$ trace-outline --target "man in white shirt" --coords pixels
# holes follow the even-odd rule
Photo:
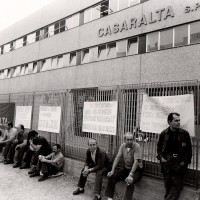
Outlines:
[[[11,122],[7,122],[9,123],[5,125],[5,132],[3,137],[0,141],[0,151],[5,145],[5,148],[3,152],[3,156],[5,161],[7,156],[7,155],[9,151],[10,147],[12,143],[12,141],[14,141],[16,139],[17,135],[17,129],[15,128],[13,128],[13,123]]]

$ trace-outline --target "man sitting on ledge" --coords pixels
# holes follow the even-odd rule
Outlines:
[[[54,175],[58,173],[63,166],[64,162],[64,157],[61,151],[61,147],[59,144],[55,144],[54,146],[53,144],[53,152],[49,155],[47,156],[39,155],[39,159],[37,163],[37,165],[35,171],[29,176],[31,177],[40,176],[40,171],[41,171],[43,175],[42,177],[38,179],[39,182],[43,181],[47,179],[49,175]]]
[[[142,168],[141,170],[142,165],[141,161],[142,157],[140,146],[138,143],[134,142],[134,138],[133,133],[129,132],[127,132],[124,136],[124,141],[125,141],[121,146],[115,159],[113,163],[112,169],[108,174],[108,181],[105,194],[108,198],[108,200],[112,200],[114,195],[114,191],[116,183],[120,181],[125,180],[127,185],[123,199],[124,200],[131,200],[133,195],[134,189],[134,183],[135,183],[141,178],[141,174]],[[123,158],[124,163],[124,167],[118,171],[114,172],[121,158]]]
[[[86,183],[88,175],[93,172],[96,172],[95,185],[95,190],[96,196],[95,194],[94,200],[100,200],[101,198],[101,189],[103,177],[103,175],[107,174],[107,173],[111,168],[111,163],[108,156],[105,151],[104,151],[97,146],[97,142],[96,139],[89,139],[88,141],[88,145],[89,147],[86,153],[86,158],[85,165],[81,172],[80,178],[78,184],[78,189],[73,192],[73,195],[77,195],[84,192],[85,183]]]

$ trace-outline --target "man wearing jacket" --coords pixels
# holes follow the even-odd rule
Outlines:
[[[107,154],[101,149],[97,146],[97,141],[94,139],[89,139],[88,141],[88,145],[89,147],[86,153],[86,158],[85,165],[81,172],[80,178],[78,184],[78,189],[73,192],[73,195],[77,195],[84,192],[84,190],[85,184],[87,180],[87,176],[91,173],[96,173],[95,186],[95,190],[96,196],[95,194],[94,200],[100,200],[101,198],[101,189],[103,177],[103,175],[107,174],[107,173],[111,168],[111,163]]]
[[[168,121],[169,127],[161,132],[157,146],[157,157],[161,163],[161,169],[163,174],[166,193],[164,197],[167,200],[178,200],[178,199],[183,188],[185,173],[186,175],[188,164],[192,163],[191,162],[192,154],[192,150],[191,141],[189,133],[185,130],[180,128],[180,114],[176,113],[170,113],[168,116]]]

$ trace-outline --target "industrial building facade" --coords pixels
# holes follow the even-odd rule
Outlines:
[[[62,118],[60,134],[42,133],[52,141],[60,141],[65,148],[65,155],[75,158],[83,159],[88,137],[97,137],[100,145],[112,154],[122,141],[124,132],[139,128],[142,95],[144,91],[151,96],[163,96],[193,93],[195,97],[195,121],[196,133],[198,137],[199,113],[199,86],[200,72],[199,68],[200,46],[200,2],[193,0],[165,0],[161,1],[153,0],[107,0],[103,1],[95,0],[56,0],[56,1],[10,27],[0,33],[0,102],[14,102],[18,105],[33,105],[32,129],[37,129],[39,105],[62,105]],[[119,104],[117,137],[82,132],[82,125],[83,105],[84,101],[110,101],[117,100]],[[155,157],[155,145],[159,135],[144,133],[145,137],[152,142],[142,144],[145,163],[145,173],[154,177],[160,177],[158,163]],[[197,187],[199,174],[198,140],[193,137],[194,153],[190,177],[187,181],[188,184]]]

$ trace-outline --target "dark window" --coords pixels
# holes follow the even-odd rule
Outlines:
[[[23,39],[23,46],[26,46],[27,44],[27,36],[24,36]]]
[[[65,30],[65,26],[66,20],[64,19],[65,20],[61,20],[60,23],[60,32],[64,32]]]
[[[138,52],[139,54],[146,53],[146,35],[141,35],[140,37],[139,35],[138,48]]]
[[[37,30],[36,33],[36,41],[39,41],[40,39],[40,30]]]
[[[108,15],[109,9],[109,1],[108,0],[103,2],[102,1],[100,8],[100,17],[103,17]]]
[[[117,57],[121,57],[126,56],[126,50],[127,44],[127,40],[120,40],[122,41],[117,41]]]
[[[188,43],[188,25],[185,25],[181,26],[175,27],[174,31],[175,33],[175,37],[174,46],[178,46],[187,45]]]
[[[148,39],[147,48],[147,52],[155,51],[158,50],[158,32],[154,32],[152,33],[151,33],[147,35]]]
[[[54,29],[54,34],[58,34],[59,32],[59,22],[57,22],[56,24],[55,22]]]

